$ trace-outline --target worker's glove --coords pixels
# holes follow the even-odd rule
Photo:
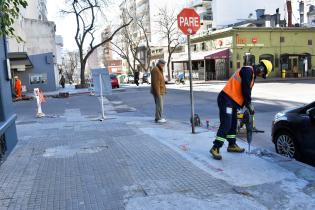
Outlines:
[[[251,115],[254,115],[255,111],[254,106],[253,107],[252,103],[251,103],[246,106],[246,107]]]

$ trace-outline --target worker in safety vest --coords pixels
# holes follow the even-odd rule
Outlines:
[[[15,76],[15,92],[16,98],[22,98],[22,84],[21,80],[17,77],[19,76]]]
[[[214,159],[221,160],[220,149],[223,145],[226,139],[229,143],[227,150],[229,152],[242,153],[246,150],[244,148],[240,148],[236,143],[237,115],[237,110],[245,106],[249,110],[250,114],[254,114],[254,107],[251,102],[251,91],[254,85],[255,80],[257,76],[259,77],[266,78],[271,72],[273,67],[271,62],[267,60],[261,60],[259,64],[251,66],[245,66],[235,72],[233,76],[229,79],[224,88],[218,96],[217,101],[219,109],[220,115],[220,126],[217,135],[210,152]]]

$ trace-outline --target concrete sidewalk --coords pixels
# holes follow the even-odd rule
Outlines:
[[[59,88],[55,91],[44,92],[44,94],[46,97],[50,97],[59,95],[59,93],[64,93],[66,92],[70,94],[71,95],[75,95],[86,94],[90,93],[89,89],[87,88],[79,89],[75,89],[75,87],[76,86],[67,84],[65,87],[66,88],[57,87]],[[35,95],[31,92],[27,92],[29,93],[24,94],[29,97],[33,97]]]
[[[143,209],[176,209],[180,210],[201,209],[299,209],[315,209],[315,168],[254,148],[254,154],[229,154],[223,149],[223,161],[216,161],[211,158],[208,152],[215,134],[216,124],[212,124],[210,131],[200,127],[197,134],[190,134],[190,125],[181,122],[171,121],[162,125],[154,123],[152,119],[133,114],[134,109],[118,102],[105,100],[107,120],[100,122],[97,114],[85,114],[80,107],[68,109],[57,118],[27,119],[18,122],[19,142],[16,148],[0,168],[0,209],[128,209],[132,210]],[[245,142],[240,145],[246,146]]]

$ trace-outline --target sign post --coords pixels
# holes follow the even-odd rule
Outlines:
[[[191,119],[192,133],[195,133],[195,129],[194,116],[195,115],[194,110],[194,101],[193,92],[192,75],[192,71],[191,50],[191,35],[194,35],[200,28],[200,17],[196,12],[194,9],[189,8],[185,8],[178,14],[177,19],[179,29],[186,35],[187,35],[188,53],[188,66],[189,72],[190,88],[190,92],[191,112]]]

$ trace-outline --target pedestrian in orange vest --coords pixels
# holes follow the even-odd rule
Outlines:
[[[15,90],[16,98],[22,98],[22,83],[20,79],[19,80],[18,76],[15,76]]]
[[[224,88],[219,94],[217,100],[218,105],[220,114],[220,126],[217,132],[216,138],[210,151],[210,153],[214,159],[219,160],[223,159],[220,153],[220,149],[223,145],[226,139],[229,143],[227,150],[229,152],[242,153],[246,150],[244,148],[240,148],[236,143],[237,115],[237,110],[245,106],[253,116],[254,112],[254,107],[251,102],[251,91],[254,85],[255,80],[257,76],[259,77],[266,78],[271,72],[273,67],[271,62],[267,60],[261,60],[259,64],[251,66],[245,66],[235,72],[233,76],[229,79]]]

